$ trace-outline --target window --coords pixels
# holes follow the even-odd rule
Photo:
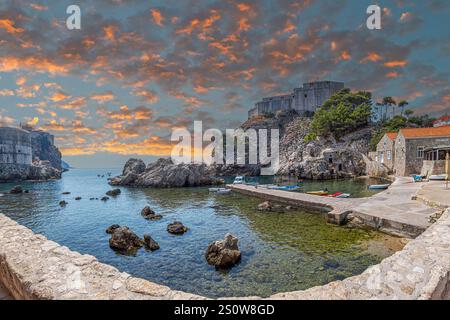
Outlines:
[[[422,146],[418,146],[417,149],[417,158],[422,159],[424,155],[424,147]]]
[[[380,162],[383,163],[384,163],[384,152],[380,152]]]
[[[390,150],[388,150],[386,156],[387,154],[387,160],[392,160],[392,155]]]

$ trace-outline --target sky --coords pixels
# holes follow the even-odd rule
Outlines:
[[[375,101],[384,96],[391,96],[398,100],[407,100],[410,108],[420,115],[439,116],[450,112],[450,2],[445,0],[416,1],[316,0],[303,1],[277,0],[244,1],[226,0],[190,0],[140,1],[136,0],[54,1],[2,0],[0,4],[0,124],[10,126],[27,123],[53,134],[65,160],[77,167],[121,167],[130,156],[150,161],[169,154],[172,147],[170,136],[173,129],[186,127],[191,128],[194,120],[202,120],[204,128],[234,128],[247,119],[247,111],[262,97],[288,93],[305,82],[324,80],[342,81],[351,90],[371,91]],[[366,26],[366,9],[371,3],[382,7],[381,30],[369,30]],[[75,3],[81,8],[81,30],[69,30],[66,26],[66,7]]]

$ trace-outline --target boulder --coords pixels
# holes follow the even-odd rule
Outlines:
[[[60,179],[62,171],[52,166],[53,165],[49,162],[51,161],[41,160],[38,160],[34,161],[30,168],[28,179],[33,180],[49,180]]]
[[[105,202],[110,199],[109,197],[105,196],[103,197],[99,200],[104,201],[105,201]]]
[[[18,194],[23,193],[23,190],[21,186],[15,186],[10,190],[10,194]]]
[[[161,247],[159,245],[150,235],[146,234],[144,236],[144,240],[145,246],[146,248],[152,251],[157,250]]]
[[[112,249],[122,252],[130,252],[134,251],[138,249],[144,245],[144,241],[131,231],[128,227],[124,226],[124,227],[115,228],[109,240],[109,244]]]
[[[145,219],[152,220],[158,220],[162,219],[162,215],[158,215],[148,206],[147,206],[142,209],[141,214]]]
[[[271,209],[271,205],[269,201],[265,201],[261,203],[258,206],[258,210],[263,211],[270,211]]]
[[[230,234],[226,234],[224,240],[216,241],[210,244],[207,249],[205,255],[208,264],[215,266],[219,268],[229,268],[233,266],[238,263],[241,257],[241,253],[238,248],[238,239]]]
[[[75,200],[77,200],[77,201],[82,199],[82,197],[76,197]]]
[[[106,192],[106,195],[116,197],[114,196],[119,196],[117,195],[121,194],[121,190],[119,189],[112,189],[114,190],[110,190]]]
[[[72,193],[70,192],[62,192],[62,195],[69,195]]]
[[[119,226],[121,225],[115,224],[114,224],[110,226],[106,229],[106,233],[108,234],[112,234],[114,231],[115,230],[121,227]]]
[[[181,222],[177,221],[173,221],[175,222],[169,224],[167,227],[167,231],[172,234],[176,234],[179,235],[183,234],[188,231],[188,228],[184,226]]]
[[[59,205],[62,207],[66,206],[68,203],[64,200],[63,200],[59,202]]]

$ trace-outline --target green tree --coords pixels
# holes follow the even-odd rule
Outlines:
[[[398,103],[398,107],[402,108],[401,109],[401,115],[402,117],[404,113],[404,109],[409,103],[405,100],[403,100]]]
[[[353,93],[348,89],[344,89],[335,94],[326,101],[321,108],[318,108],[314,115],[310,128],[310,132],[305,139],[308,141],[312,140],[318,136],[326,136],[331,135],[338,139],[348,133],[368,125],[372,114],[372,108],[371,93],[362,91]]]
[[[406,109],[404,113],[407,118],[409,119],[410,116],[413,115],[414,111],[410,109]]]

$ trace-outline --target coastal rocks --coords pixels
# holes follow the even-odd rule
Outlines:
[[[169,224],[167,227],[167,231],[172,234],[180,235],[183,234],[188,231],[188,228],[183,225],[182,223],[178,221],[174,221],[174,222]]]
[[[19,194],[23,193],[23,190],[21,186],[16,186],[12,188],[9,193],[12,194]]]
[[[389,169],[383,164],[379,162],[375,161],[372,160],[365,156],[364,155],[364,160],[366,163],[366,172],[368,176],[375,177],[380,177],[384,178],[388,176],[389,174]]]
[[[75,201],[76,200],[78,201],[82,199],[82,197],[75,197]]]
[[[135,159],[130,159],[125,166],[122,175],[109,180],[110,185],[122,185],[144,187],[158,187],[162,188],[175,187],[182,187],[197,186],[219,184],[223,183],[223,180],[215,178],[206,164],[174,164],[171,159],[165,159],[161,158],[155,162],[148,165],[144,172],[140,172],[142,168],[141,162]]]
[[[158,215],[148,206],[147,206],[142,209],[141,214],[145,219],[150,220],[160,220],[162,217],[162,215]]]
[[[216,241],[210,244],[207,249],[205,255],[208,264],[221,268],[229,268],[233,266],[238,263],[241,257],[241,253],[239,250],[237,243],[238,243],[238,239],[230,234],[226,234],[224,240]]]
[[[152,251],[157,250],[161,247],[159,245],[150,235],[146,234],[144,236],[144,242],[146,249],[148,249]]]
[[[106,233],[108,234],[112,234],[114,231],[115,230],[121,227],[119,226],[121,225],[115,224],[114,224],[110,226],[106,229]]]
[[[258,206],[258,210],[263,211],[270,211],[271,207],[271,205],[269,201],[265,201],[261,203]]]
[[[119,195],[120,193],[121,195],[121,190],[119,189],[112,189],[114,190],[110,190],[106,192],[106,195],[115,197]]]
[[[62,207],[64,207],[69,203],[64,200],[63,200],[59,202],[59,205]]]
[[[63,192],[60,194],[65,195],[69,195],[72,193],[70,192]]]
[[[138,175],[144,172],[146,168],[146,166],[143,160],[139,159],[132,158],[127,161],[124,167],[122,175],[125,176],[131,173]]]
[[[110,198],[106,196],[105,196],[100,199],[100,200],[105,202],[109,200]]]
[[[122,252],[132,252],[138,249],[144,245],[144,241],[131,231],[128,227],[124,226],[124,227],[115,228],[109,241],[109,244],[112,249]]]
[[[32,180],[49,180],[60,179],[61,177],[61,173],[62,171],[52,166],[51,162],[46,160],[37,160],[35,161],[34,161],[30,168],[29,172],[28,177],[27,179]]]

